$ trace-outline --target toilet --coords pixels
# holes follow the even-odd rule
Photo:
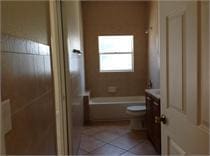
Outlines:
[[[144,129],[143,120],[144,122],[144,117],[146,113],[146,109],[145,105],[142,105],[138,106],[128,106],[126,112],[130,117],[130,129],[133,130],[139,130]]]

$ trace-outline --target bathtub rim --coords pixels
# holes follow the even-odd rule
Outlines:
[[[113,104],[130,104],[128,103],[137,104],[145,104],[145,96],[125,96],[121,97],[117,96],[118,97],[96,97],[90,98],[89,103],[89,105],[93,105],[108,104],[106,105]]]

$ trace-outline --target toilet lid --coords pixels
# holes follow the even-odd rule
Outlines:
[[[129,111],[134,111],[132,112],[139,111],[143,111],[147,108],[144,106],[131,106],[127,107],[128,112]]]

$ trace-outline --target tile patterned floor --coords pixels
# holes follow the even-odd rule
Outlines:
[[[78,155],[95,155],[116,156],[121,156],[119,155],[126,156],[147,155],[157,155],[156,151],[155,150],[150,142],[147,138],[146,133],[145,131],[130,131],[129,128],[129,123],[127,122],[112,122],[108,123],[99,123],[84,127],[82,135],[80,147]]]

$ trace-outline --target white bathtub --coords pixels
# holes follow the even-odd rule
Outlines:
[[[128,97],[101,97],[91,98],[89,102],[90,106],[90,119],[91,121],[110,120],[128,120],[128,116],[126,113],[126,108],[127,106],[140,105],[145,105],[145,97],[143,96],[130,96]]]

